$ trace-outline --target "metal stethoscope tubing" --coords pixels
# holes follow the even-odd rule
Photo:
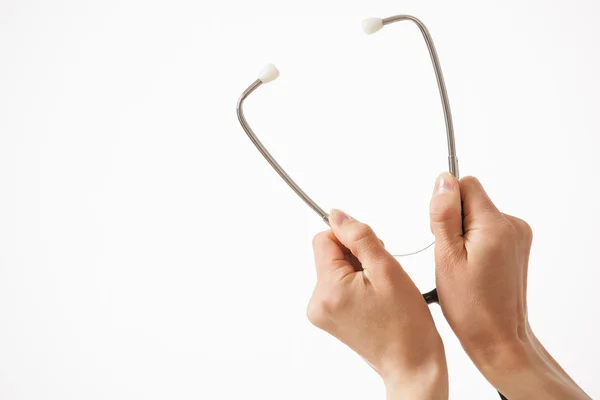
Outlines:
[[[422,34],[428,49],[434,70],[442,104],[446,129],[446,135],[448,150],[448,158],[449,172],[458,179],[459,175],[458,157],[457,159],[453,124],[450,106],[442,70],[432,37],[424,24],[418,19],[409,15],[400,15],[382,19],[370,18],[363,21],[363,28],[367,34],[375,33],[384,26],[399,21],[411,21],[417,25]],[[263,84],[270,82],[278,77],[279,73],[274,66],[268,65],[261,73],[259,78],[255,81],[243,92],[238,101],[236,110],[239,122],[250,139],[259,151],[271,166],[288,185],[314,212],[318,214],[323,221],[329,225],[328,215],[287,173],[263,145],[246,120],[243,110],[243,103],[248,96]],[[438,302],[437,289],[423,294],[425,301],[429,304]],[[417,253],[430,247],[430,245],[417,252]]]

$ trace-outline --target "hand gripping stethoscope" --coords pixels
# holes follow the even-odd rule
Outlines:
[[[452,117],[446,88],[438,56],[431,36],[425,25],[418,19],[409,15],[398,15],[383,19],[377,18],[368,18],[363,21],[362,26],[365,33],[370,35],[378,31],[384,26],[399,21],[411,21],[417,25],[421,32],[426,43],[433,66],[437,82],[445,119],[449,172],[458,179],[459,175],[459,168],[456,150]],[[267,161],[280,176],[299,197],[329,225],[328,214],[298,186],[268,151],[260,141],[249,125],[243,113],[243,104],[246,98],[260,86],[274,80],[279,76],[279,72],[274,65],[268,64],[261,72],[258,79],[251,84],[241,95],[237,104],[237,116],[242,127],[252,142]],[[422,295],[428,304],[439,302],[437,290],[433,290]],[[430,247],[430,245],[425,248],[412,254],[418,253]],[[500,398],[507,400],[501,393]]]

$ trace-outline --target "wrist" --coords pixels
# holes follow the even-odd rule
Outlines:
[[[589,399],[570,379],[567,374],[562,374],[549,362],[547,357],[540,347],[541,345],[531,334],[525,337],[514,341],[491,346],[471,357],[475,364],[490,383],[495,387],[506,397],[512,400],[537,398],[552,399]]]
[[[410,399],[444,400],[448,399],[448,372],[444,353],[443,353],[417,366],[389,372],[382,376],[386,388],[387,400]]]

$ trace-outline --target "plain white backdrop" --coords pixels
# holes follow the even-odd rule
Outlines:
[[[530,316],[534,330],[553,355],[594,398],[600,396],[599,242],[600,93],[600,8],[597,1],[390,1],[279,1],[3,0],[0,4],[0,398],[4,400],[71,399],[383,399],[384,389],[378,377],[361,359],[336,340],[310,326],[304,312],[315,281],[310,243],[313,235],[326,227],[284,184],[247,140],[234,115],[237,98],[268,61],[280,68],[281,78],[256,92],[247,102],[247,117],[257,133],[285,168],[326,209],[338,207],[371,224],[393,252],[412,251],[432,240],[428,227],[428,204],[435,177],[446,167],[445,131],[436,85],[425,45],[415,25],[398,23],[369,38],[360,31],[363,17],[410,13],[425,21],[433,35],[445,75],[453,113],[462,175],[477,175],[501,210],[527,220],[535,230],[529,282]],[[431,308],[447,347],[452,399],[496,399],[497,395],[466,358],[436,305]],[[433,257],[432,251],[401,261],[422,291],[433,288]]]

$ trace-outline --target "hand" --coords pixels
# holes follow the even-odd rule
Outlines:
[[[336,337],[355,351],[381,375],[385,383],[389,399],[403,398],[418,399],[448,399],[448,377],[443,345],[428,308],[421,294],[394,257],[389,254],[370,227],[337,210],[332,210],[330,217],[331,230],[315,235],[313,244],[317,275],[317,284],[307,310],[309,320],[316,326]]]
[[[532,231],[527,223],[515,217],[500,212],[492,202],[478,181],[473,177],[462,178],[459,183],[451,174],[445,173],[437,179],[430,209],[431,229],[435,237],[436,280],[439,298],[443,313],[470,358],[491,383],[510,400],[539,398],[550,399],[589,399],[544,348],[533,333],[528,320],[527,307],[527,276],[529,256],[532,240]]]

